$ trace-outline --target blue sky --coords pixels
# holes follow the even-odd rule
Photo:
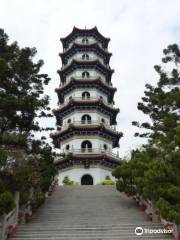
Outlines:
[[[44,60],[45,64],[42,70],[47,73],[52,78],[51,83],[45,92],[51,97],[51,104],[52,108],[56,108],[57,104],[57,97],[54,90],[59,84],[59,77],[56,71],[61,67],[61,63],[58,53],[62,51],[62,47],[59,38],[65,36],[71,32],[74,25],[80,28],[90,28],[96,26],[103,35],[112,39],[109,45],[109,50],[113,55],[110,63],[115,72],[112,79],[113,85],[117,87],[117,91],[115,97],[116,106],[120,108],[120,113],[118,117],[118,129],[124,133],[124,137],[120,141],[121,146],[120,151],[121,156],[127,155],[131,149],[141,145],[144,141],[133,137],[134,133],[137,129],[130,124],[134,120],[143,121],[148,118],[137,110],[137,104],[143,95],[144,87],[146,83],[156,84],[158,77],[153,68],[154,64],[159,64],[162,56],[162,51],[168,44],[180,42],[180,0],[70,0],[4,0],[0,0],[0,27],[5,29],[12,41],[16,39],[21,47],[28,46],[37,48],[38,52],[37,57]],[[53,126],[55,123],[55,119],[41,123],[45,125],[49,124]]]

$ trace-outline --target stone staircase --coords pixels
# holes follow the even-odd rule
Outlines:
[[[148,240],[163,239],[161,240],[172,239],[174,238],[172,236],[164,234],[143,234],[140,236],[135,235],[135,228],[138,227],[153,229],[154,228],[162,228],[161,224],[155,224],[147,220],[147,218],[144,213],[139,208],[134,201],[128,198],[124,194],[120,194],[113,186],[68,186],[66,187],[58,187],[53,196],[49,197],[46,202],[34,215],[31,222],[25,225],[18,226],[17,234],[10,240],[81,240],[126,240],[131,239],[131,240],[139,238]]]

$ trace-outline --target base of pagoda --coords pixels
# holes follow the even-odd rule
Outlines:
[[[96,168],[90,167],[92,168],[78,168],[66,169],[68,170],[63,169],[63,171],[59,170],[58,180],[58,184],[61,185],[63,185],[63,181],[65,177],[66,177],[70,178],[68,179],[74,181],[74,184],[81,185],[95,185],[100,184],[108,177],[114,181],[115,181],[115,179],[112,175],[111,173],[112,169],[110,170],[100,168],[94,167]]]

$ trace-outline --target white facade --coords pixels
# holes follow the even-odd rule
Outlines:
[[[81,149],[81,145],[84,140],[88,140],[91,141],[92,145],[92,149],[104,149],[104,145],[108,146],[105,149],[111,151],[112,149],[112,142],[98,136],[95,137],[90,135],[88,137],[84,136],[78,136],[67,139],[69,140],[63,141],[61,143],[61,149],[65,151],[66,151],[66,146],[69,145],[69,149]]]
[[[98,60],[103,64],[106,66],[106,64],[104,64],[104,62],[103,58],[98,56],[97,54],[93,53],[86,52],[83,52],[79,53],[75,53],[72,57],[68,59],[67,65],[69,65],[74,59],[80,61],[91,61]],[[88,60],[87,58],[88,55]]]
[[[81,181],[83,176],[85,175],[89,175],[92,176],[93,180],[93,185],[95,185],[99,184],[108,177],[115,181],[115,178],[112,176],[111,171],[109,171],[108,169],[96,168],[92,168],[94,167],[87,169],[79,168],[75,168],[64,171],[61,172],[58,177],[58,183],[59,185],[63,185],[63,181],[65,177],[69,177],[69,179],[73,180],[75,184],[80,185],[81,185]]]
[[[101,113],[101,112],[90,110],[85,110],[81,111],[79,110],[80,111],[75,111],[67,115],[63,118],[63,126],[67,125],[70,118],[71,122],[75,121],[80,122],[83,116],[83,115],[87,114],[91,116],[92,121],[102,122],[104,118],[105,123],[109,125],[110,123],[110,117],[106,115]]]
[[[105,77],[104,75],[97,71],[93,69],[90,70],[85,68],[82,70],[83,69],[79,70],[75,70],[70,73],[66,78],[66,83],[68,83],[71,79],[73,77],[77,79],[80,79],[81,81],[83,72],[88,71],[90,76],[89,75],[88,79],[92,79],[101,78],[102,80],[102,81],[106,82]]]
[[[95,100],[100,98],[101,97],[105,103],[106,102],[108,105],[107,96],[108,95],[106,95],[100,91],[94,88],[88,89],[90,88],[81,88],[73,90],[70,93],[66,94],[65,100],[66,98],[65,103],[66,101],[68,102],[70,97],[74,98],[78,100],[78,99],[82,99],[83,94],[84,92],[88,92],[90,96],[89,99],[90,100]]]
[[[94,37],[87,37],[89,38],[85,37],[77,37],[75,40],[71,41],[71,42],[66,50],[70,49],[74,43],[81,44],[92,44],[97,43],[101,48],[102,46],[102,44],[98,42],[97,41]],[[88,42],[84,41],[84,39],[88,39]]]

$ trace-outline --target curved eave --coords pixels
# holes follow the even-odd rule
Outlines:
[[[114,164],[118,166],[119,164],[120,166],[121,162],[119,159],[112,157],[106,155],[106,153],[102,154],[101,152],[101,154],[97,154],[92,156],[88,155],[86,155],[86,154],[82,156],[83,155],[74,154],[68,155],[58,161],[57,161],[54,163],[56,166],[66,163],[66,162],[74,160],[75,162],[79,160],[82,161],[92,161],[94,160],[107,161]]]
[[[113,131],[109,129],[102,125],[92,126],[83,126],[85,127],[79,126],[75,126],[72,124],[70,124],[68,128],[63,131],[58,132],[50,135],[53,140],[58,139],[61,141],[63,141],[63,140],[76,135],[97,135],[102,136],[109,139],[113,142],[113,147],[119,147],[119,141],[122,136],[122,133]]]
[[[71,131],[77,130],[82,131],[94,131],[96,130],[108,133],[112,135],[114,137],[118,137],[120,139],[121,136],[122,138],[122,133],[115,131],[111,130],[107,128],[102,124],[96,126],[92,126],[90,125],[86,126],[86,125],[82,127],[83,126],[75,126],[72,124],[74,123],[70,124],[68,128],[62,131],[52,134],[51,135],[52,138],[55,138],[67,133]]]
[[[106,62],[109,63],[110,58],[112,55],[113,54],[106,51],[101,48],[100,47],[97,43],[86,45],[75,43],[74,43],[71,48],[64,52],[59,54],[59,55],[61,58],[62,59],[62,63],[65,64],[66,62],[66,58],[67,58],[71,57],[74,53],[81,51],[88,51],[86,50],[93,51],[94,49],[97,50],[93,52],[96,52],[98,51],[100,53],[99,56],[103,56],[104,59],[106,59]]]
[[[86,87],[84,88],[91,87],[89,88],[94,87],[98,89],[104,89],[104,93],[105,91],[107,93],[109,97],[109,101],[112,102],[113,100],[114,94],[117,90],[116,88],[109,86],[108,86],[102,82],[100,78],[99,78],[92,80],[84,80],[80,81],[75,79],[76,78],[72,78],[70,82],[65,85],[55,89],[55,91],[58,95],[60,103],[62,103],[64,100],[64,94],[73,90],[79,87]]]
[[[93,101],[81,102],[83,101],[76,101],[72,99],[67,105],[62,108],[58,109],[54,109],[53,112],[55,115],[60,125],[62,122],[62,117],[76,109],[83,109],[85,106],[86,110],[87,108],[92,109],[96,109],[102,112],[105,112],[100,110],[105,110],[106,113],[104,114],[108,114],[110,116],[111,120],[111,124],[116,124],[116,117],[119,112],[119,109],[117,108],[112,108],[104,104],[101,100]]]
[[[91,29],[80,29],[76,27],[74,27],[71,33],[65,37],[64,38],[60,38],[61,41],[64,47],[68,47],[66,46],[77,36],[92,36],[96,37],[99,41],[103,43],[104,47],[108,48],[107,47],[110,40],[110,38],[107,38],[102,35],[98,30],[97,27],[95,27]]]
[[[70,73],[76,69],[83,69],[88,68],[90,69],[95,68],[101,72],[101,73],[106,75],[106,77],[110,82],[111,77],[115,70],[107,68],[98,60],[92,61],[81,61],[73,60],[66,68],[57,71],[59,74],[62,82],[65,82],[65,77]]]
[[[77,101],[72,98],[70,102],[69,100],[69,103],[63,107],[62,108],[54,109],[53,112],[55,115],[59,113],[61,113],[68,109],[68,108],[72,108],[74,106],[90,106],[101,107],[105,109],[110,113],[114,113],[112,114],[117,115],[119,113],[119,109],[117,108],[112,108],[104,104],[101,100],[93,101]]]

